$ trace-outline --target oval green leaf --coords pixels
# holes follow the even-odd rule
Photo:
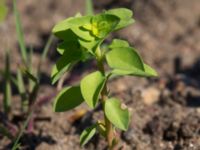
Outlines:
[[[60,22],[54,27],[52,32],[58,37],[66,41],[66,40],[75,39],[78,37],[85,40],[89,41],[94,40],[94,36],[91,35],[90,32],[81,28],[82,26],[91,22],[91,20],[92,16],[82,16],[80,17],[72,17]]]
[[[61,21],[55,25],[52,31],[54,34],[60,32],[64,31],[71,28],[71,27],[78,26],[76,27],[82,26],[86,24],[90,23],[92,16],[84,16],[82,17],[71,17],[62,21]]]
[[[80,88],[79,86],[74,86],[76,87],[67,87],[62,90],[55,99],[54,105],[53,107],[55,112],[63,112],[74,108],[78,106],[84,101],[81,93]]]
[[[108,63],[109,66],[114,69],[129,70],[127,71],[137,68],[141,70],[145,70],[144,69],[143,63],[139,55],[133,48],[129,47],[118,47],[120,48],[115,48],[110,51],[106,54],[106,59]]]
[[[112,98],[105,101],[105,107],[104,109],[106,117],[118,128],[125,131],[128,129],[130,119],[130,115],[128,109],[126,108],[127,109],[122,108],[121,104],[119,100],[115,98]]]
[[[75,46],[74,49],[67,50],[67,48],[64,52],[64,53],[61,57],[56,63],[57,64],[53,66],[52,75],[51,73],[52,84],[53,84],[68,70],[72,64],[77,63],[75,62],[80,61],[83,55],[81,49],[75,49]]]
[[[115,30],[117,30],[125,27],[133,23],[134,21],[132,18],[133,14],[131,10],[124,8],[115,8],[117,9],[113,9],[106,11],[106,14],[111,14],[116,16],[120,18],[120,22],[118,24],[115,28]]]
[[[96,104],[97,105],[99,98],[99,96],[104,86],[106,80],[106,76],[105,78],[102,73],[98,71],[94,72],[88,75],[82,79],[80,84],[81,90],[83,97],[86,102],[91,108],[95,108]]]
[[[82,133],[80,137],[80,142],[81,146],[83,146],[88,143],[89,140],[95,135],[96,131],[96,125],[93,125],[93,126],[86,128]]]

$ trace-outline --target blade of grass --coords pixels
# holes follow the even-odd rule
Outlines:
[[[29,55],[29,61],[28,68],[24,71],[26,72],[22,72],[26,74],[25,75],[29,74],[28,75],[30,74],[31,76],[33,73],[33,65],[32,61],[33,55],[33,48],[31,45],[30,51],[28,57]],[[35,81],[33,80],[29,77],[28,78],[29,82],[28,80],[29,84],[29,92],[32,91],[35,84]]]
[[[35,101],[36,100],[39,88],[40,84],[39,86],[39,81],[37,77],[36,77],[27,70],[24,70],[23,72],[25,76],[26,77],[30,80],[28,81],[32,81],[34,83],[32,89],[29,93],[29,101],[28,99],[29,105],[29,109],[30,109],[32,105]]]
[[[5,81],[4,98],[3,103],[5,113],[8,113],[10,111],[11,103],[12,92],[10,80],[11,75],[10,70],[10,58],[9,53],[10,52],[6,51],[5,67],[5,71],[4,75]]]
[[[93,7],[93,3],[92,0],[86,0],[86,10],[85,11],[86,15],[93,15],[94,13]]]
[[[28,98],[27,98],[25,86],[21,70],[19,69],[18,68],[17,75],[18,89],[18,90],[20,94],[21,100],[21,106],[23,111],[26,112],[27,112],[28,108]]]
[[[54,36],[52,35],[50,35],[44,48],[41,59],[40,60],[37,71],[38,77],[39,81],[40,79],[41,67],[46,58],[51,45],[54,39]]]
[[[23,64],[27,64],[27,52],[24,40],[24,36],[21,23],[20,16],[19,12],[18,12],[16,0],[13,0],[13,6],[15,18],[15,22],[16,28],[17,37],[20,47],[22,58],[23,62],[25,63]]]
[[[11,77],[11,81],[17,88],[18,86],[18,82],[16,78],[15,77]]]
[[[17,150],[18,149],[20,144],[19,141],[23,134],[32,116],[33,112],[34,111],[31,111],[28,116],[26,120],[23,125],[23,126],[18,135],[16,139],[12,148],[12,150]]]
[[[50,35],[44,48],[42,55],[41,61],[43,62],[45,60],[50,47],[54,39],[54,36],[52,35]]]

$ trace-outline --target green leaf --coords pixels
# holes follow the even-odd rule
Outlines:
[[[122,108],[121,104],[119,100],[115,98],[112,98],[105,101],[105,114],[108,119],[118,128],[123,130],[127,130],[128,128],[130,117],[130,116],[129,112],[127,108],[126,109]]]
[[[82,16],[80,17],[72,17],[60,22],[54,27],[52,32],[58,37],[64,40],[75,39],[78,37],[89,41],[94,40],[94,38],[90,33],[89,31],[85,30],[82,28],[81,27],[86,24],[89,24],[91,20],[92,16]]]
[[[74,33],[73,33],[71,29],[67,29],[62,31],[56,32],[54,34],[55,36],[65,41],[69,41],[74,40],[75,42],[78,38],[78,36]]]
[[[120,18],[120,22],[118,24],[115,28],[115,30],[117,30],[125,27],[133,23],[134,21],[132,18],[133,14],[131,10],[124,8],[115,8],[117,9],[113,9],[106,11],[106,14],[111,14],[116,16]]]
[[[119,69],[115,69],[110,73],[117,75],[131,75],[143,77],[154,77],[158,76],[156,71],[152,68],[146,64],[144,64],[144,72],[143,70],[135,69],[137,68],[130,70],[123,70]]]
[[[104,86],[106,79],[101,72],[97,71],[95,72],[94,72],[88,75],[82,79],[80,85],[82,94],[84,99],[88,105],[92,108],[93,108],[97,105],[99,98],[99,96]]]
[[[136,68],[141,70],[145,70],[144,69],[143,63],[140,57],[136,51],[132,48],[128,47],[120,47],[122,48],[117,48],[113,49],[106,54],[106,59],[110,67],[116,69],[127,70],[131,70]]]
[[[90,42],[79,39],[79,41],[80,45],[87,49],[92,55],[96,55],[95,54],[94,52],[96,48],[102,41],[103,40],[96,39],[92,41],[88,41]]]
[[[110,45],[109,46],[110,49],[118,48],[123,47],[129,47],[129,43],[127,41],[118,39],[114,39]]]
[[[81,146],[83,146],[88,143],[89,140],[95,135],[96,131],[96,125],[93,125],[93,126],[86,128],[82,133],[80,137],[80,142]]]
[[[52,84],[53,84],[68,70],[72,65],[81,60],[83,56],[83,52],[81,51],[80,46],[77,50],[76,48],[78,47],[74,46],[72,47],[70,48],[72,49],[66,49],[63,54],[63,56],[55,63],[57,64],[53,66],[51,77],[52,79]],[[63,47],[64,46],[68,43],[63,43]],[[76,45],[76,43],[73,44]]]
[[[70,29],[81,39],[88,41],[92,41],[96,38],[95,37],[91,35],[90,31],[83,29],[85,28],[79,27],[77,27],[75,26]]]
[[[155,70],[146,64],[144,64],[137,52],[132,48],[130,47],[121,47],[117,48],[114,48],[106,54],[106,59],[110,67],[113,68],[112,72],[111,72],[112,74],[121,75],[129,75],[145,77],[157,76],[157,74]]]
[[[19,12],[18,12],[16,0],[13,0],[14,13],[15,17],[15,23],[16,27],[17,37],[19,43],[22,56],[22,58],[26,66],[26,64],[28,59],[27,52],[24,39],[24,36],[21,23],[20,16]]]
[[[57,23],[53,28],[52,32],[55,34],[66,30],[70,29],[71,26],[70,25],[68,22],[75,17],[70,17]]]
[[[82,95],[81,96],[80,86],[76,86],[74,87],[67,87],[62,90],[57,96],[55,99],[54,104],[54,106],[53,107],[55,112],[62,112],[67,111],[74,108],[78,106],[84,101]]]
[[[71,63],[70,61],[65,61],[65,57],[62,56],[56,63],[53,67],[51,75],[52,84],[55,84],[64,73],[69,70],[72,65],[76,63],[76,62]]]
[[[85,15],[87,16],[75,17],[73,19],[69,20],[69,24],[72,26],[83,26],[83,25],[91,23],[92,16],[90,15]]]
[[[119,18],[113,15],[105,14],[101,14],[94,16],[92,19],[92,31],[95,36],[99,38],[105,38],[109,33],[113,31],[113,30],[117,25],[119,22]]]
[[[59,44],[57,48],[58,53],[62,55],[63,55],[65,51],[68,51],[80,49],[80,45],[77,40],[73,41],[73,40],[69,41],[65,41]]]

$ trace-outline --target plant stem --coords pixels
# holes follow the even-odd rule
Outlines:
[[[104,113],[104,117],[106,132],[106,139],[108,143],[109,149],[110,150],[112,150],[114,147],[113,143],[114,137],[113,127],[111,122],[108,119],[105,114],[105,111]],[[103,107],[104,108],[105,102],[108,97],[107,95],[108,95],[107,85],[107,81],[106,81],[103,89],[101,93],[101,100]],[[100,55],[99,57],[98,55],[97,62],[98,69],[101,73],[102,72],[103,75],[105,75],[105,71],[103,63],[103,57]],[[100,49],[97,49],[98,52],[96,53],[101,54],[100,51]],[[102,110],[104,111],[104,109]]]

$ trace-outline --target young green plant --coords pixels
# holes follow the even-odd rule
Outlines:
[[[107,84],[109,79],[113,76],[122,76],[126,75],[133,76],[146,77],[157,76],[157,73],[151,67],[144,63],[144,62],[134,48],[130,46],[128,42],[120,39],[114,39],[109,45],[107,50],[101,48],[104,41],[108,36],[111,33],[127,26],[133,23],[132,15],[133,15],[132,11],[125,8],[120,8],[108,10],[96,15],[90,15],[82,16],[79,14],[74,17],[71,17],[56,24],[52,31],[62,42],[58,45],[57,50],[61,56],[53,68],[52,75],[51,74],[53,84],[59,80],[62,75],[80,61],[84,62],[89,59],[95,59],[97,63],[97,71],[91,73],[83,78],[78,85],[69,86],[62,89],[55,99],[54,106],[54,112],[63,112],[74,108],[84,102],[86,102],[90,108],[94,109],[97,105],[101,104],[104,114],[104,121],[99,120],[93,125],[83,131],[80,137],[80,142],[83,147],[98,131],[107,140],[109,149],[113,149],[117,142],[115,128],[123,130],[127,130],[130,122],[130,113],[127,108],[124,108],[120,100],[117,98],[109,96]],[[110,71],[106,72],[104,66],[106,62],[110,68]]]

